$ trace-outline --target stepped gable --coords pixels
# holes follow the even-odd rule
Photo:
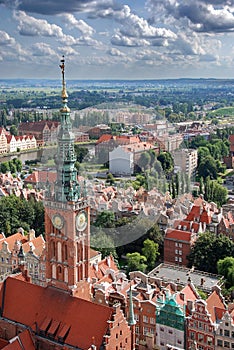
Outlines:
[[[108,322],[112,317],[114,311],[112,308],[92,303],[82,299],[73,297],[62,290],[52,287],[45,288],[28,283],[10,277],[9,276],[1,286],[0,298],[1,302],[2,317],[32,328],[36,331],[36,324],[39,332],[52,337],[57,341],[62,337],[65,343],[83,349],[88,349],[94,338],[97,349],[100,348],[108,327]],[[18,302],[11,302],[14,300]]]

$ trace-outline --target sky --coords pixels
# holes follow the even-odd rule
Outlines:
[[[234,78],[234,0],[96,0],[0,0],[0,78],[28,78],[59,79],[58,67],[60,59],[64,54],[66,63],[66,79],[141,79],[192,78]]]

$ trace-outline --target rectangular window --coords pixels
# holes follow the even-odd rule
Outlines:
[[[176,261],[178,261],[178,257],[176,255],[175,260]]]
[[[199,342],[203,342],[204,337],[202,333],[201,335],[199,332],[198,336],[198,340]]]
[[[218,339],[217,342],[217,346],[222,347],[223,345],[223,341],[220,339]]]
[[[224,332],[224,336],[230,337],[230,331],[225,329]]]
[[[207,343],[208,345],[212,345],[213,341],[212,343],[212,338],[208,336],[207,339]]]
[[[180,256],[179,258],[179,262],[182,262],[182,258]]]
[[[149,331],[148,328],[149,327],[143,327],[143,334],[146,335],[147,335]]]
[[[147,316],[143,316],[143,322],[148,323],[148,317]]]
[[[224,341],[224,348],[230,348],[230,343],[226,341]]]
[[[193,341],[195,338],[195,333],[194,332],[190,332],[190,337]]]
[[[155,324],[155,318],[151,317],[150,318],[150,324]]]
[[[178,254],[178,249],[176,249],[175,252],[175,254]]]
[[[135,329],[136,334],[139,334],[139,326],[136,326]]]

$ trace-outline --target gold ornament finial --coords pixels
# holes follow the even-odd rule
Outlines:
[[[66,91],[65,76],[65,61],[64,56],[63,54],[61,61],[59,62],[61,62],[60,66],[62,73],[62,97],[63,101],[65,98],[66,100],[68,96]]]

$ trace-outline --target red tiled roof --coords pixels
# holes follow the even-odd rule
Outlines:
[[[8,343],[9,342],[5,340],[0,338],[0,349],[6,349],[4,348]]]
[[[215,322],[216,322],[217,319],[221,319],[222,318],[220,311],[220,309],[226,311],[226,308],[224,303],[221,297],[217,292],[215,289],[209,296],[206,301],[207,305],[207,309],[211,316],[212,321]],[[221,318],[218,317],[220,317],[221,315]]]
[[[102,134],[98,140],[97,140],[96,144],[97,144],[110,141],[113,137],[111,134],[103,134],[103,136]]]
[[[12,342],[3,348],[5,350],[26,350],[33,350],[37,349],[35,347],[30,333],[29,330],[25,330],[16,337],[15,338]]]
[[[191,240],[191,232],[185,231],[174,229],[167,229],[165,237],[165,239],[170,239],[183,241],[188,242],[192,241]]]
[[[90,269],[90,277],[93,278],[97,278],[99,281],[103,279],[106,275],[106,271],[112,269],[110,270],[115,270],[113,271],[118,272],[119,270],[112,256],[110,256],[100,261],[97,265],[95,264],[92,265]],[[109,264],[108,266],[108,262],[109,260]]]
[[[54,171],[34,171],[33,173],[26,177],[24,181],[36,184],[39,182],[46,183],[47,181],[47,179],[50,183],[54,183],[56,181],[57,177],[57,173]]]
[[[21,243],[25,243],[27,240],[27,238],[20,233],[18,233],[20,232],[16,233],[10,236],[5,239],[0,241],[0,249],[1,251],[3,242],[7,242],[8,244],[8,248],[11,252],[13,250],[15,242],[18,241],[23,242]]]
[[[199,296],[198,295],[194,289],[190,284],[187,284],[176,296],[176,300],[178,304],[182,305],[186,305],[188,300],[193,301],[197,300]],[[184,299],[182,298],[182,294],[184,294]]]
[[[45,241],[42,235],[41,235],[32,240],[27,242],[22,245],[23,249],[24,252],[26,253],[30,251],[30,249],[31,243],[34,247],[33,252],[36,256],[41,256],[42,253],[44,248],[45,248]]]
[[[8,277],[5,281],[4,296],[4,305],[2,299],[2,287],[1,290],[1,298],[2,316],[8,319],[28,326],[32,326],[36,324],[40,327],[43,323],[46,317],[50,318],[51,322],[60,321],[58,331],[55,336],[55,340],[65,325],[70,327],[66,336],[65,343],[84,349],[88,349],[91,346],[93,337],[95,340],[95,344],[99,350],[102,343],[104,334],[106,334],[108,326],[107,322],[110,320],[113,314],[113,309],[109,307],[93,303],[79,298],[73,297],[56,288],[50,287],[45,288]]]

